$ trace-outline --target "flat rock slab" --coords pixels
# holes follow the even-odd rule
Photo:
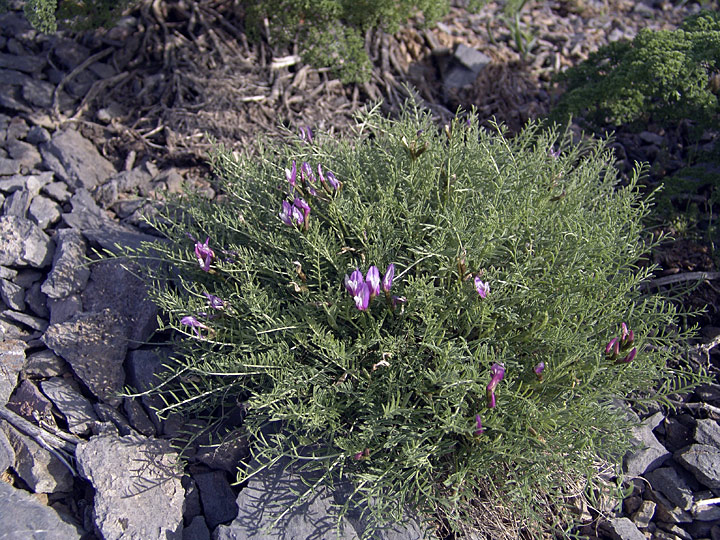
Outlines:
[[[720,448],[713,446],[698,444],[694,444],[687,448],[677,452],[674,456],[675,460],[692,473],[699,482],[709,488],[714,489],[720,488]]]
[[[13,266],[29,266],[40,268],[47,266],[51,263],[54,253],[55,245],[51,238],[40,229],[40,227],[30,220],[25,218],[14,216],[0,216],[0,265]]]
[[[26,343],[20,340],[5,340],[0,342],[0,406],[4,406],[8,401],[17,384],[18,379],[18,375],[22,369],[25,361],[25,351],[27,347]]]
[[[652,430],[665,418],[661,413],[657,413],[645,419],[638,425],[633,426],[632,430],[634,442],[639,448],[635,451],[627,454],[624,459],[624,464],[626,469],[626,473],[631,476],[639,476],[659,467],[671,456],[670,452],[658,441]]]
[[[121,403],[118,395],[122,390],[125,376],[123,366],[127,348],[127,338],[125,334],[125,326],[120,318],[110,310],[106,309],[98,313],[81,313],[66,322],[50,325],[42,338],[46,345],[69,363],[76,374],[98,398],[113,405]]]
[[[46,163],[60,178],[68,182],[72,187],[79,188],[91,189],[100,184],[116,173],[114,166],[98,152],[94,145],[74,129],[65,129],[54,134],[50,142],[40,145]]]
[[[347,491],[340,486],[338,490],[332,493],[324,487],[319,488],[303,503],[286,514],[273,526],[277,517],[298,502],[296,493],[304,493],[307,489],[306,482],[313,479],[305,478],[305,483],[299,474],[289,469],[286,462],[281,462],[252,477],[237,497],[238,516],[231,524],[218,526],[214,531],[213,540],[246,540],[353,539],[359,539],[368,525],[359,519],[361,514],[352,508],[347,516],[339,520],[339,530],[336,504],[343,504]],[[377,531],[371,536],[375,540],[416,540],[424,537],[422,529],[416,520],[412,519],[407,523]]]
[[[57,231],[55,238],[57,246],[51,270],[46,280],[41,287],[41,291],[49,297],[55,299],[63,298],[83,290],[90,276],[90,271],[87,266],[86,253],[86,243],[81,233],[73,229],[62,229]]]
[[[79,444],[76,449],[78,469],[81,475],[95,486],[94,511],[95,525],[99,536],[105,540],[146,540],[150,539],[181,540],[183,527],[183,504],[185,496],[178,467],[177,456],[171,449],[168,441],[131,436],[122,437],[108,434],[93,437],[87,442]]]
[[[89,425],[92,421],[97,420],[92,404],[81,394],[72,380],[60,377],[54,377],[39,383],[43,392],[56,406],[66,419],[69,431],[74,434],[79,435],[85,435],[89,430]]]
[[[2,521],[2,538],[9,540],[71,540],[80,539],[83,533],[79,528],[63,521],[57,513],[50,507],[42,504],[29,493],[15,488],[4,482],[0,481],[0,516],[6,517]]]

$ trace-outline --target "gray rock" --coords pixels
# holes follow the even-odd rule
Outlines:
[[[714,521],[720,522],[720,504],[716,501],[712,504],[703,504],[703,501],[711,502],[715,499],[714,494],[710,491],[695,493],[695,503],[691,509],[691,515],[695,521],[711,522]]]
[[[467,46],[461,43],[457,45],[454,54],[455,59],[461,63],[465,67],[469,69],[476,74],[479,72],[493,60],[485,54],[473,48]]]
[[[605,520],[601,524],[601,529],[607,533],[608,537],[612,540],[646,540],[645,536],[635,525],[629,518],[623,517]]]
[[[48,506],[44,505],[29,493],[15,488],[4,482],[0,481],[0,516],[12,516],[12,519],[3,519],[3,538],[9,540],[79,540],[84,533],[79,527],[63,521],[57,512]]]
[[[34,269],[26,268],[19,271],[13,280],[14,283],[24,288],[28,288],[34,283],[40,280],[44,276],[44,272]]]
[[[42,318],[48,319],[50,316],[50,312],[47,306],[47,297],[40,291],[41,284],[38,281],[26,290],[25,301],[34,314]]]
[[[40,228],[45,229],[52,225],[56,224],[60,220],[62,210],[56,202],[44,196],[35,196],[32,200],[28,209],[28,215]]]
[[[25,360],[25,351],[27,346],[22,340],[4,340],[0,342],[0,406],[4,406],[8,401],[18,383],[18,376],[23,367]]]
[[[21,164],[18,160],[10,159],[6,157],[0,157],[0,175],[5,176],[15,175],[19,173],[21,169]]]
[[[114,253],[121,253],[125,247],[139,248],[142,242],[155,242],[158,238],[143,234],[120,224],[107,217],[94,201],[87,190],[79,189],[71,199],[72,213],[63,214],[63,219],[69,226],[78,230],[89,240]]]
[[[24,81],[22,85],[22,96],[25,101],[32,105],[43,108],[51,108],[53,101],[53,93],[56,87],[47,81],[31,78]],[[48,142],[46,141],[37,141],[40,142]]]
[[[26,137],[26,141],[32,144],[37,145],[41,143],[47,142],[51,140],[51,136],[49,132],[43,127],[36,125],[30,128]]]
[[[10,308],[14,310],[23,311],[25,308],[25,290],[16,284],[4,279],[0,279],[0,296],[5,304]]]
[[[5,216],[16,216],[22,218],[26,217],[26,214],[30,204],[30,194],[25,190],[20,190],[14,192],[5,199],[2,209]]]
[[[30,315],[23,312],[9,310],[5,310],[1,313],[3,317],[20,323],[30,328],[39,332],[44,332],[48,326],[47,320]]]
[[[74,382],[70,379],[59,377],[54,377],[39,383],[43,392],[55,405],[65,418],[70,432],[77,435],[86,435],[89,431],[90,423],[97,420],[92,404],[82,395]]]
[[[17,174],[0,180],[0,190],[9,193],[21,190],[26,190],[33,196],[37,195],[43,187],[53,179],[53,172],[44,172],[39,174],[23,175]]]
[[[236,474],[242,460],[250,455],[249,446],[242,430],[236,430],[227,434],[220,443],[210,446],[201,446],[198,450],[196,458],[199,462],[204,464],[211,468],[225,471],[231,474]]]
[[[103,309],[109,309],[124,320],[128,341],[128,347],[132,349],[138,348],[148,340],[157,327],[157,307],[150,301],[145,284],[137,277],[127,270],[123,266],[130,263],[125,259],[116,259],[111,261],[103,261],[92,266],[90,279],[82,295],[83,306],[88,311],[97,311]]]
[[[236,495],[232,490],[224,472],[220,471],[214,471],[210,472],[195,474],[193,477],[198,487],[207,524],[211,529],[222,523],[231,521],[238,516],[238,506],[239,502],[236,502]]]
[[[12,216],[0,216],[0,264],[16,266],[32,266],[40,269],[50,264],[54,253],[54,242],[34,223],[28,219]]]
[[[2,68],[0,71],[0,84],[15,86],[21,86],[27,82],[34,80],[31,76],[16,70]]]
[[[55,133],[50,142],[41,145],[41,151],[46,164],[59,178],[65,180],[71,187],[91,189],[104,182],[116,172],[112,164],[99,153],[93,144],[73,129],[66,129]]]
[[[57,377],[62,375],[67,372],[66,364],[64,360],[48,349],[29,354],[27,357],[22,371],[26,377],[44,378]]]
[[[4,431],[0,429],[0,474],[4,473],[8,468],[14,465],[15,460],[15,456],[14,451]]]
[[[659,492],[652,489],[647,489],[646,492],[648,499],[656,503],[655,520],[673,523],[688,523],[692,522],[692,517],[689,512],[683,510],[676,506],[663,495]]]
[[[700,444],[714,446],[720,449],[720,426],[717,421],[710,419],[699,419],[697,422],[695,432],[695,441]]]
[[[670,457],[670,454],[657,439],[652,431],[665,417],[659,412],[645,419],[638,425],[633,426],[632,430],[633,436],[633,441],[639,448],[639,449],[626,455],[624,459],[624,463],[627,474],[631,476],[639,476],[660,466]]]
[[[110,404],[119,404],[118,394],[122,391],[124,380],[123,363],[127,348],[127,340],[124,326],[118,317],[108,309],[98,313],[81,313],[65,323],[51,324],[43,336],[43,340],[47,346],[69,363],[77,375],[98,398]]]
[[[82,311],[82,302],[79,294],[75,294],[61,299],[53,299],[47,298],[46,303],[50,312],[50,325],[65,323]]]
[[[694,444],[689,447],[675,453],[674,459],[694,475],[698,482],[712,489],[716,489],[720,488],[720,448],[708,445],[698,444]]]
[[[24,325],[20,324],[6,316],[5,313],[10,311],[6,309],[6,312],[0,313],[0,338],[15,340],[17,339],[29,342],[37,338],[40,334],[36,332],[31,332],[26,329]]]
[[[57,231],[55,236],[56,248],[51,271],[40,289],[50,298],[58,299],[79,293],[86,287],[91,271],[87,268],[86,251],[86,244],[82,234],[72,229],[62,229]]]
[[[118,432],[123,436],[134,434],[136,434],[125,417],[118,411],[114,408],[104,403],[98,402],[93,405],[95,411],[99,419],[103,422],[111,422],[116,427]]]
[[[196,516],[190,523],[189,525],[184,528],[182,539],[185,540],[210,540],[210,532],[203,516]]]
[[[182,485],[185,490],[185,500],[184,509],[185,507],[184,515],[186,522],[202,514],[202,509],[200,501],[199,491],[195,482],[190,476],[186,475],[182,477]]]
[[[681,478],[673,467],[661,467],[645,474],[645,477],[650,483],[655,490],[662,492],[665,497],[675,505],[684,510],[689,510],[693,502],[693,495],[692,491],[685,481]]]
[[[22,380],[11,397],[7,404],[7,408],[22,417],[36,424],[42,424],[50,427],[55,430],[57,426],[52,410],[52,404],[47,398],[32,382],[27,380]]]
[[[10,121],[7,128],[7,140],[10,141],[16,139],[24,139],[30,129],[25,119],[21,116],[13,116]]]
[[[21,166],[29,170],[37,168],[42,164],[42,158],[36,146],[24,141],[13,139],[8,142],[7,147],[8,152],[11,158],[20,161]]]
[[[668,532],[676,538],[682,540],[693,540],[692,536],[686,531],[681,527],[675,524],[662,522],[657,522],[658,528]]]
[[[647,528],[654,515],[656,507],[656,503],[649,500],[644,500],[638,509],[633,513],[632,518],[633,523],[640,529]]]
[[[40,72],[45,67],[45,62],[40,60],[40,57],[34,56],[19,56],[17,55],[0,53],[0,68],[4,68],[32,74]]]
[[[43,187],[43,192],[56,201],[61,202],[66,202],[70,200],[73,195],[68,191],[67,186],[64,182],[51,182]]]
[[[55,40],[53,51],[54,56],[59,60],[60,64],[69,70],[73,69],[90,56],[90,50],[73,40],[64,38],[60,38]]]
[[[0,266],[0,279],[12,280],[17,276],[18,272],[15,270],[8,268],[4,266]]]
[[[124,408],[130,425],[137,431],[143,435],[150,437],[156,435],[156,429],[155,425],[151,420],[143,408],[141,402],[130,398],[124,398]]]
[[[184,493],[177,467],[178,456],[172,452],[168,441],[128,436],[103,435],[92,437],[88,442],[78,444],[76,451],[78,469],[81,475],[92,483],[95,488],[94,507],[95,526],[100,536],[106,540],[146,540],[151,539],[178,540],[182,538]]]
[[[39,493],[71,492],[73,487],[73,475],[56,455],[41,447],[32,439],[22,434],[3,421],[0,426],[5,433],[15,453],[15,462],[13,467],[16,472],[34,493]]]

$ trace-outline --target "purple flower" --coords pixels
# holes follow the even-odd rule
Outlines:
[[[366,277],[366,283],[368,284],[371,298],[379,294],[380,290],[380,276],[378,268],[373,264],[368,270]]]
[[[301,213],[292,205],[287,201],[282,201],[282,210],[279,214],[280,218],[285,225],[292,226],[293,224],[293,218],[297,216],[295,216],[295,211],[297,211],[299,215],[299,219],[298,223],[302,223],[303,218]]]
[[[313,141],[313,136],[311,128],[308,126],[300,126],[299,129],[299,134],[301,139],[308,142],[308,143],[312,143]]]
[[[404,297],[397,296],[393,295],[391,298],[391,306],[393,310],[399,305],[405,304],[408,300]]]
[[[631,347],[634,342],[634,333],[632,330],[628,331],[627,325],[623,322],[621,325],[620,350],[624,351]]]
[[[304,199],[300,198],[295,198],[294,203],[293,203],[295,207],[302,210],[304,217],[304,218],[306,222],[308,218],[310,213],[310,207]]]
[[[332,171],[327,171],[326,176],[327,181],[332,188],[333,188],[334,192],[338,191],[340,187],[340,183]]]
[[[301,181],[303,184],[303,186],[307,188],[311,195],[315,196],[317,193],[314,187],[314,184],[316,180],[310,166],[306,161],[301,164]]]
[[[360,287],[364,282],[363,273],[357,268],[349,277],[346,273],[344,282],[346,289],[351,295],[355,296],[360,288]]]
[[[543,376],[543,372],[545,368],[545,363],[541,361],[535,366],[534,371],[539,380],[542,380]]]
[[[614,351],[618,352],[619,348],[619,339],[617,338],[613,338],[608,343],[605,348],[605,354],[608,355],[612,355]]]
[[[195,243],[195,253],[198,261],[203,271],[208,272],[210,267],[211,262],[215,255],[213,251],[209,247],[209,237],[207,237],[205,243],[201,244],[199,241]]]
[[[208,329],[208,327],[202,323],[197,320],[194,316],[186,316],[181,319],[180,323],[187,326],[190,326],[200,339],[202,336],[199,330],[204,329]]]
[[[474,433],[477,436],[481,435],[485,431],[482,425],[481,417],[478,413],[475,418],[476,422],[476,428]]]
[[[493,409],[496,405],[496,401],[494,391],[500,381],[504,378],[505,370],[504,365],[500,363],[494,363],[491,367],[491,379],[490,383],[486,386],[486,395],[488,402],[488,407]]]
[[[293,188],[296,186],[297,170],[296,163],[294,160],[292,164],[292,169],[285,169],[285,174],[287,180]],[[291,191],[292,194],[292,188]]]
[[[617,360],[616,359],[616,363],[628,363],[632,362],[635,358],[637,354],[637,349],[638,348],[634,347],[633,348],[624,358]]]
[[[549,156],[553,158],[554,159],[558,159],[560,155],[560,149],[556,150],[553,150],[552,147],[549,151]]]
[[[207,293],[204,293],[208,300],[208,305],[214,309],[221,310],[225,308],[225,303],[222,299],[215,295]]]
[[[393,263],[388,265],[382,283],[382,287],[385,293],[389,293],[392,286],[395,271],[395,267]]]
[[[357,290],[353,296],[357,309],[363,311],[367,310],[369,304],[370,298],[370,288],[366,282],[362,282],[362,283]]]
[[[475,288],[477,292],[481,298],[485,299],[490,290],[489,283],[483,282],[480,278],[480,276],[476,276],[474,280]]]

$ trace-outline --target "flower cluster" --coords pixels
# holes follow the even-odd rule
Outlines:
[[[180,321],[180,323],[185,326],[189,326],[192,332],[196,334],[198,338],[202,339],[203,337],[201,330],[207,330],[209,334],[214,333],[212,329],[200,321],[193,315],[184,316]],[[213,310],[219,312],[223,311],[227,306],[227,302],[219,297],[215,295],[206,292],[204,295],[207,299],[207,305]],[[205,312],[199,312],[197,315],[209,320],[215,318],[216,314]]]
[[[279,216],[283,223],[289,226],[293,226],[307,230],[309,225],[310,206],[303,197],[318,197],[318,187],[320,186],[328,196],[335,196],[338,192],[341,185],[332,171],[323,171],[322,165],[317,165],[317,177],[308,162],[302,162],[300,167],[299,182],[297,163],[293,161],[291,169],[285,168],[286,179],[289,185],[289,195],[294,198],[292,204],[286,200],[282,202],[282,209]]]
[[[379,295],[382,289],[393,310],[398,304],[406,301],[404,297],[390,296],[390,290],[394,279],[395,267],[392,262],[387,268],[384,276],[381,282],[379,269],[374,265],[369,268],[365,277],[361,271],[357,269],[350,275],[345,274],[344,284],[346,289],[352,296],[357,308],[362,311],[367,310],[370,300],[375,296]]]
[[[309,222],[310,207],[304,199],[296,197],[291,205],[288,201],[282,201],[282,210],[279,214],[281,221],[289,226],[295,226],[300,227],[304,226],[305,230],[307,230]]]
[[[637,354],[637,348],[633,347],[634,341],[634,332],[628,329],[627,325],[623,322],[621,325],[621,333],[620,337],[613,337],[608,343],[605,348],[605,357],[617,363],[629,363],[633,361]],[[621,354],[625,354],[625,356],[621,358]]]

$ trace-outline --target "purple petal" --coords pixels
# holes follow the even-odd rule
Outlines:
[[[287,201],[282,201],[282,210],[279,215],[283,223],[287,225],[292,225],[292,216],[291,218],[293,206]]]
[[[219,310],[224,309],[225,303],[222,299],[215,295],[207,293],[203,293],[207,297],[209,306],[215,309]]]
[[[476,422],[475,436],[476,435],[481,435],[485,431],[482,425],[481,417],[478,413],[475,418]]]
[[[626,356],[622,359],[617,361],[617,363],[628,363],[632,362],[635,358],[637,354],[637,348],[634,347],[627,356]]]
[[[305,199],[299,198],[295,198],[294,203],[293,203],[295,207],[301,209],[304,215],[304,218],[307,219],[310,213],[310,207],[306,201],[303,200]]]
[[[286,178],[290,184],[294,187],[296,185],[297,169],[296,163],[294,160],[292,163],[292,169],[285,169]]]
[[[612,354],[613,349],[615,348],[618,343],[618,338],[614,338],[610,340],[606,346],[605,350],[605,354],[608,355]]]
[[[382,287],[385,292],[389,292],[392,286],[395,271],[395,267],[393,263],[388,265],[388,266],[385,274],[383,278]]]
[[[475,288],[477,292],[481,298],[485,299],[490,290],[489,283],[483,282],[477,275],[474,280]]]
[[[370,290],[368,284],[363,281],[353,298],[355,302],[357,309],[363,311],[367,310],[370,298]]]
[[[340,184],[339,182],[332,171],[327,171],[326,176],[327,181],[333,189],[335,191],[339,190]]]
[[[545,368],[545,363],[541,361],[535,366],[534,371],[536,375],[541,376]]]
[[[366,277],[366,281],[369,286],[371,296],[379,295],[380,289],[380,276],[379,271],[377,267],[373,265],[368,270]]]

